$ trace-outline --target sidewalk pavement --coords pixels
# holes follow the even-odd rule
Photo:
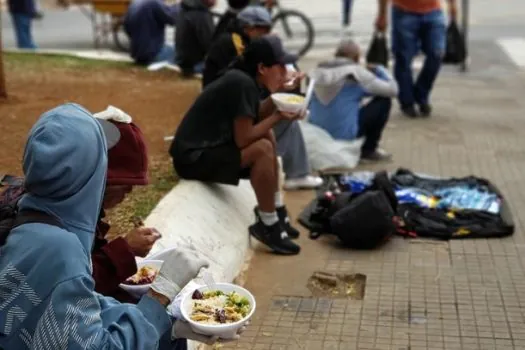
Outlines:
[[[256,295],[257,310],[251,326],[238,343],[225,345],[226,349],[323,349],[330,350],[363,349],[394,350],[525,349],[525,244],[523,227],[525,199],[525,140],[522,136],[525,128],[524,109],[525,73],[514,73],[461,75],[457,73],[443,74],[438,81],[433,98],[436,113],[430,120],[408,120],[401,117],[395,107],[385,136],[384,147],[394,153],[395,163],[387,166],[390,171],[402,166],[418,171],[443,176],[460,176],[472,174],[490,179],[499,187],[510,202],[517,228],[513,236],[507,239],[440,241],[396,238],[379,250],[363,252],[340,248],[333,239],[326,237],[311,242],[304,231],[299,241],[303,250],[298,257],[273,256],[257,247],[247,278],[246,287]],[[313,297],[307,286],[307,279],[317,270],[342,273],[360,273],[367,276],[364,300],[333,299]],[[312,197],[313,193],[287,193],[286,202],[295,217]]]

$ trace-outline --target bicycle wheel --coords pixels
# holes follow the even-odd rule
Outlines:
[[[123,52],[129,52],[130,48],[129,39],[126,33],[125,32],[123,24],[123,18],[115,18],[112,26],[112,30],[113,40],[115,45],[118,49],[119,50]]]
[[[309,18],[299,11],[293,10],[281,10],[273,19],[274,30],[276,30],[283,40],[283,45],[287,50],[300,56],[303,56],[310,50],[314,43],[315,31],[312,23]],[[282,26],[277,26],[278,21]]]

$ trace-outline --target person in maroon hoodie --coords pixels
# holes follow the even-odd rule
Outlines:
[[[125,235],[108,242],[105,238],[110,228],[109,224],[104,221],[104,210],[113,208],[122,202],[127,194],[132,191],[133,186],[140,186],[148,184],[148,161],[147,150],[142,132],[135,124],[109,121],[117,127],[120,133],[120,139],[108,152],[108,167],[106,188],[103,201],[103,209],[98,223],[94,247],[92,254],[93,272],[93,277],[95,281],[95,290],[104,295],[113,297],[121,302],[134,303],[138,301],[118,285],[137,272],[136,256],[145,257],[149,252],[156,241],[160,238],[160,234],[155,229],[141,226],[135,228]]]

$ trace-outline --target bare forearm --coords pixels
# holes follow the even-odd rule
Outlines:
[[[235,140],[238,147],[242,149],[255,142],[267,136],[268,132],[281,120],[280,116],[274,113],[272,113],[264,119],[252,127],[249,132],[243,132],[235,135]]]
[[[270,96],[260,102],[259,111],[259,117],[260,119],[264,119],[271,115],[275,112],[275,106]]]

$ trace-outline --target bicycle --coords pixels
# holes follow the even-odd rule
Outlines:
[[[300,56],[304,56],[312,47],[314,43],[315,33],[313,24],[309,18],[303,13],[299,11],[291,9],[288,9],[281,7],[279,0],[263,0],[259,2],[268,9],[272,15],[272,20],[275,30],[277,23],[280,23],[284,32],[283,43],[287,50]],[[304,27],[303,31],[292,32],[292,26],[296,30],[298,26],[289,25],[292,20],[297,20]],[[295,36],[306,41],[298,46],[291,44],[289,40],[293,40]],[[276,11],[275,15],[272,14]]]

